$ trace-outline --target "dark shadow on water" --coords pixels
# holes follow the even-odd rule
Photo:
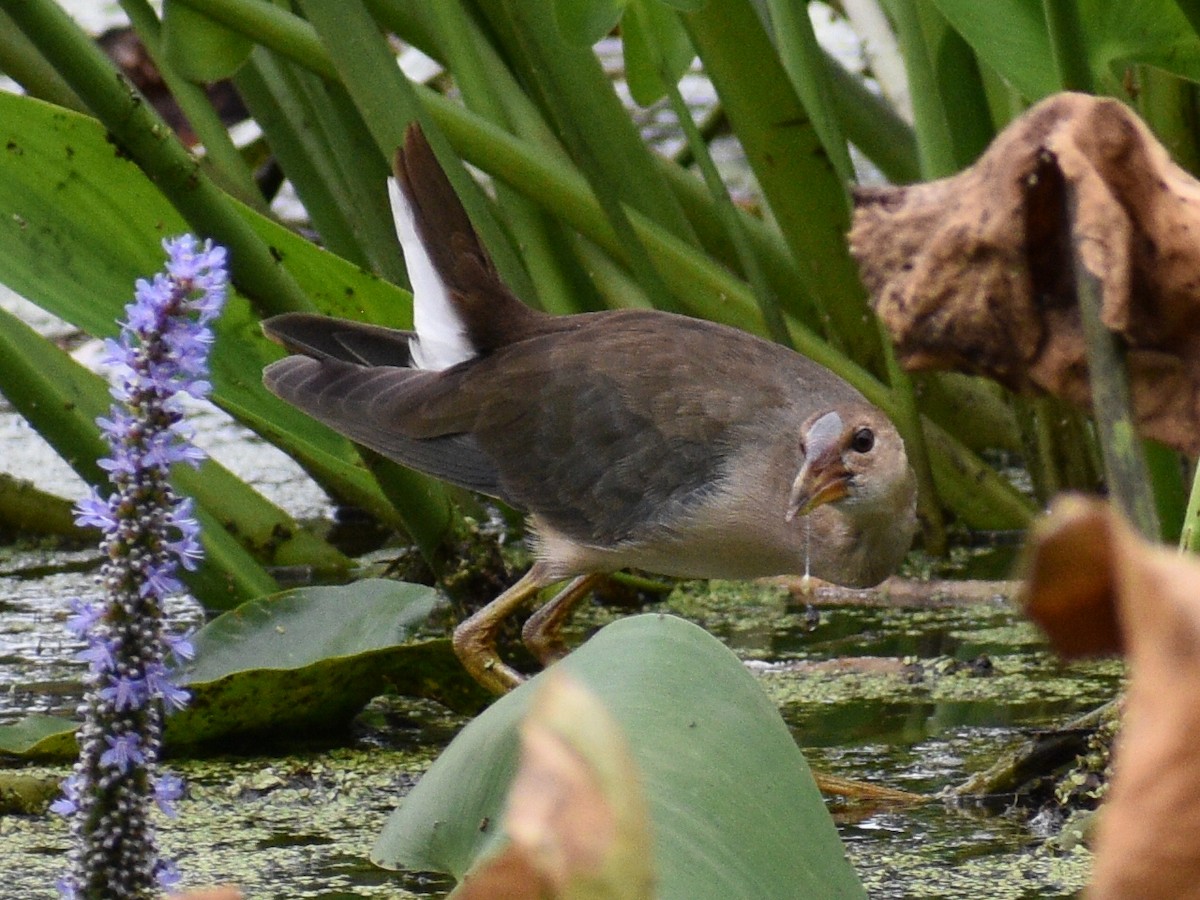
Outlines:
[[[946,734],[960,732],[963,728],[996,729],[1018,734],[1032,722],[1045,722],[1057,720],[1076,711],[1079,703],[1069,700],[1018,703],[953,701],[915,703],[864,700],[830,705],[820,708],[785,708],[782,713],[801,747],[847,747],[884,742],[894,747],[911,745]]]

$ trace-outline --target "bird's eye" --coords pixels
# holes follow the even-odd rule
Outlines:
[[[864,454],[872,450],[875,443],[875,435],[872,429],[864,427],[857,430],[853,436],[850,446],[852,450],[857,453]]]

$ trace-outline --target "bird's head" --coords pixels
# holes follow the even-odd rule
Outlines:
[[[786,514],[788,521],[804,516],[827,504],[833,504],[855,519],[891,518],[898,529],[907,528],[910,539],[914,529],[915,477],[909,465],[902,440],[894,425],[877,409],[864,404],[858,408],[822,411],[809,418],[801,428],[800,446],[803,462],[792,485]]]

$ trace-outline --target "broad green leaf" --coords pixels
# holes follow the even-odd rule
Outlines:
[[[1126,66],[1140,63],[1154,66],[1189,80],[1200,81],[1200,39],[1177,4],[1171,0],[1140,0],[1134,4],[1107,0],[1078,0],[1078,12],[1086,45],[1085,49],[1098,89],[1108,94],[1125,97],[1122,80]],[[1027,99],[1033,102],[1060,89],[1041,0],[999,0],[985,4],[968,0],[932,0],[951,24],[967,41],[984,62],[996,70]]]
[[[76,723],[72,720],[60,717],[37,714],[31,714],[11,725],[0,725],[0,755],[12,756],[25,759],[62,760],[74,758],[79,752],[75,737]]]
[[[554,13],[559,32],[565,41],[572,44],[589,47],[610,33],[620,20],[628,0],[554,0]]]
[[[250,40],[218,23],[206,15],[177,0],[163,0],[162,41],[163,50],[171,63],[184,77],[196,82],[214,81],[232,76],[247,59],[253,47]]]
[[[1193,29],[1196,33],[1200,34],[1200,0],[1176,0],[1177,4],[1190,23]]]
[[[426,586],[379,579],[366,579],[346,586],[302,588],[252,600],[206,624],[194,637],[195,659],[181,671],[181,680],[192,694],[191,704],[168,717],[163,739],[169,752],[252,738],[315,737],[342,729],[370,698],[388,690],[432,697],[456,709],[477,710],[483,701],[482,689],[471,681],[454,656],[447,640],[417,637],[440,602],[435,590]],[[27,758],[71,758],[77,753],[73,720],[32,715],[14,725],[0,727],[0,753]]]
[[[1200,40],[1186,17],[1173,0],[1140,0],[1136,3],[1123,3],[1110,0],[1080,0],[1080,15],[1094,70],[1101,79],[1100,84],[1109,93],[1123,96],[1122,82],[1126,67],[1135,64],[1151,65],[1191,81],[1200,81]]]
[[[161,238],[186,231],[184,222],[141,171],[109,144],[103,127],[94,120],[26,97],[0,92],[0,209],[0,283],[94,336],[112,337],[137,280],[161,268]],[[219,322],[212,359],[214,400],[268,439],[288,449],[328,486],[386,519],[395,515],[347,441],[266,392],[261,385],[261,368],[284,353],[264,339],[248,302],[232,295]],[[274,222],[245,209],[243,213],[322,311],[401,327],[411,323],[410,295],[322,250]]]
[[[995,3],[973,4],[959,0],[932,0],[950,23],[966,40],[985,63],[991,66],[1023,96],[1030,100],[1038,99],[1058,90],[1058,80],[1043,12],[1041,0],[999,0]]]
[[[438,605],[438,593],[426,586],[379,579],[366,579],[346,586],[302,588],[250,601],[205,625],[194,637],[195,660],[184,668],[181,681],[194,693],[191,704],[168,719],[165,740],[170,747],[177,748],[253,736],[318,735],[343,728],[371,697],[398,683],[408,687],[426,682],[431,674],[430,661],[438,655],[447,661],[439,668],[460,680],[465,677],[445,641],[415,640],[414,636]]]
[[[642,615],[612,623],[557,665],[597,696],[623,729],[643,777],[650,810],[660,898],[864,897],[803,756],[773,705],[733,653],[697,626],[669,616]],[[481,858],[495,851],[503,837],[503,828],[480,829],[480,822],[501,823],[517,759],[518,727],[544,678],[541,674],[497,702],[462,731],[391,816],[371,855],[376,863],[388,868],[446,871],[460,878]]]
[[[622,21],[623,43],[627,83],[634,100],[641,106],[648,106],[665,96],[664,75],[676,83],[695,57],[695,50],[677,14],[657,0],[633,0]]]
[[[709,0],[660,0],[663,4],[681,12],[695,12],[701,9]]]

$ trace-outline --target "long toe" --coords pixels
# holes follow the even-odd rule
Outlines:
[[[494,634],[473,616],[459,625],[454,632],[452,642],[455,653],[470,675],[487,690],[498,695],[504,694],[523,683],[525,677],[502,660],[497,651]]]
[[[522,629],[522,638],[525,645],[545,667],[566,656],[569,650],[560,633],[563,625],[570,617],[573,611],[603,576],[596,573],[576,577],[553,598],[530,616]]]
[[[550,631],[536,626],[535,620],[531,618],[526,624],[522,631],[523,642],[527,648],[545,668],[566,656],[569,651],[568,647],[557,630]]]

